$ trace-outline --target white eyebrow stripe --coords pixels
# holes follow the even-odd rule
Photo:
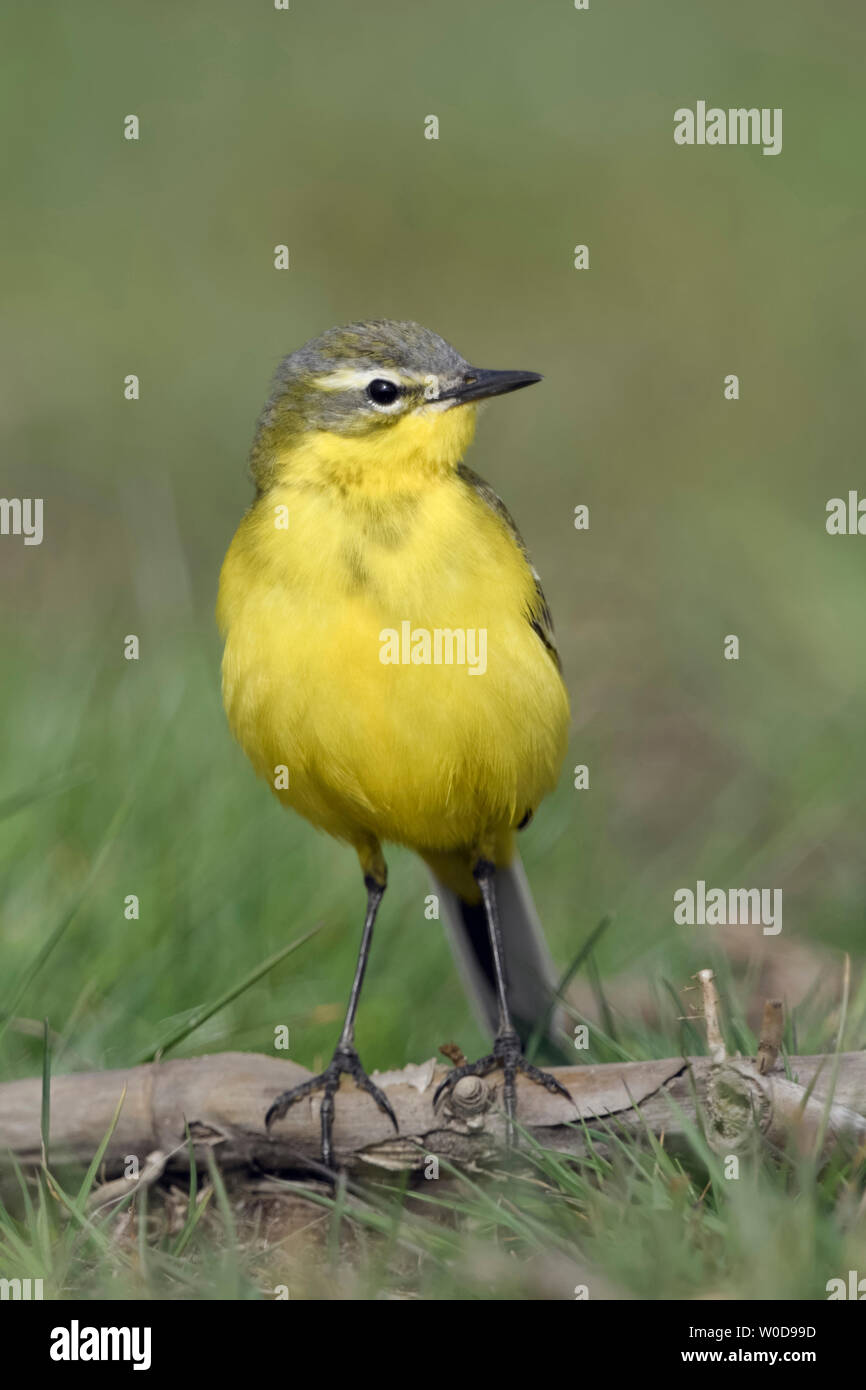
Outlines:
[[[373,380],[386,380],[398,386],[409,384],[423,384],[424,378],[412,373],[399,375],[388,369],[362,369],[338,368],[333,371],[316,378],[313,385],[322,390],[341,390],[364,389]]]

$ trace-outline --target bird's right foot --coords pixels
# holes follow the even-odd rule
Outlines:
[[[333,1133],[334,1099],[344,1074],[352,1077],[358,1087],[372,1096],[380,1110],[387,1114],[393,1125],[395,1132],[399,1134],[399,1127],[392,1108],[383,1091],[375,1085],[365,1071],[354,1048],[345,1044],[339,1044],[331,1061],[323,1073],[279,1095],[269,1108],[265,1120],[266,1128],[270,1129],[272,1123],[284,1116],[289,1108],[298,1101],[320,1090],[324,1092],[321,1107],[321,1151],[323,1165],[334,1170],[332,1137]]]
[[[568,1092],[552,1074],[541,1070],[525,1060],[518,1034],[511,1029],[498,1035],[494,1041],[492,1053],[472,1063],[467,1063],[454,1067],[438,1086],[433,1098],[434,1110],[443,1094],[450,1094],[458,1080],[466,1076],[486,1076],[495,1070],[502,1070],[504,1078],[503,1099],[506,1116],[506,1133],[509,1146],[515,1142],[516,1090],[515,1081],[517,1074],[521,1074],[531,1081],[544,1087],[552,1093],[560,1095],[574,1105],[574,1101]]]

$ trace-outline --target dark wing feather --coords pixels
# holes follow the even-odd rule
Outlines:
[[[534,599],[526,613],[527,620],[543,644],[557,668],[561,672],[561,663],[556,645],[552,619],[538,574],[533,565],[522,537],[508,509],[493,488],[469,467],[462,463],[457,468],[458,476],[502,522],[521,551],[531,572],[535,585]]]

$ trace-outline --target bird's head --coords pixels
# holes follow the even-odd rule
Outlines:
[[[352,478],[371,486],[393,486],[413,472],[455,467],[473,436],[477,402],[538,382],[541,376],[533,372],[492,370],[473,367],[445,340],[417,323],[376,320],[331,329],[284,358],[275,375],[272,390],[259,421],[251,457],[252,474],[261,492],[291,473],[302,471],[344,485]]]

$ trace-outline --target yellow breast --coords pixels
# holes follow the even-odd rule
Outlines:
[[[223,668],[224,697],[231,727],[259,773],[271,783],[289,779],[276,793],[316,825],[352,842],[365,833],[426,850],[464,848],[489,831],[515,825],[553,787],[563,755],[568,715],[567,695],[552,660],[525,617],[535,588],[523,554],[495,515],[446,466],[423,475],[417,486],[364,492],[328,485],[296,471],[263,497],[243,520],[226,557],[221,577],[218,615],[226,640]]]

